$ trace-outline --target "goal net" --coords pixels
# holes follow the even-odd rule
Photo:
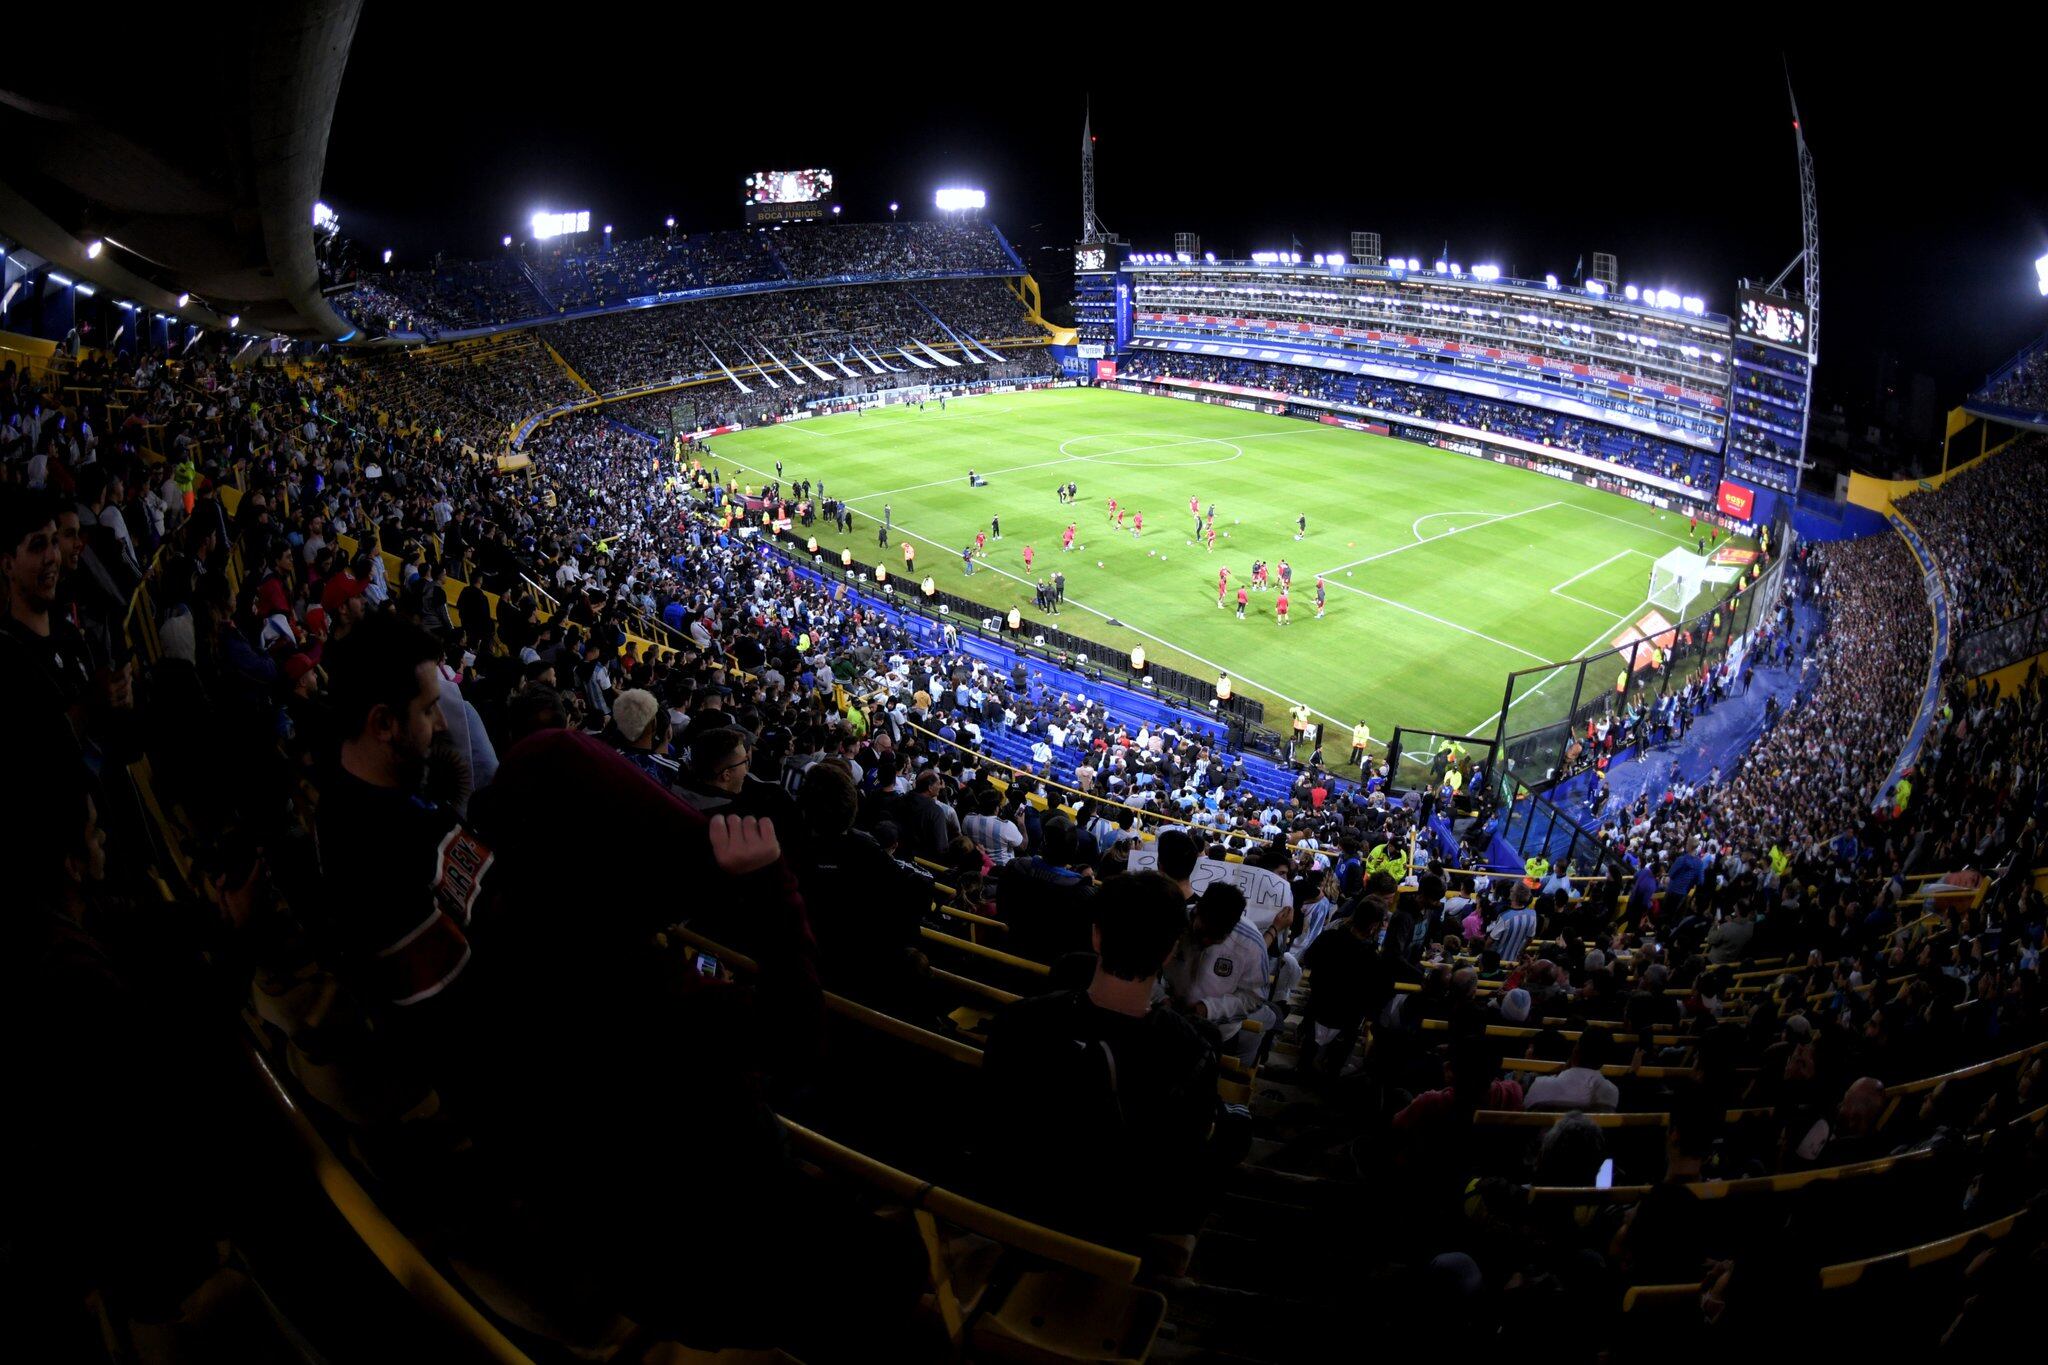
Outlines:
[[[1648,599],[1651,604],[1661,609],[1674,621],[1682,621],[1688,604],[1700,594],[1708,563],[1703,557],[1683,549],[1673,549],[1654,561],[1651,572]]]

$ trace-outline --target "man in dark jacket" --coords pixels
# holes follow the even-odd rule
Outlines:
[[[1155,872],[1112,878],[1095,898],[1094,942],[1100,957],[1089,986],[1016,1002],[1003,1008],[991,1023],[983,1073],[986,1139],[976,1161],[984,1184],[1003,1207],[1082,1236],[1128,1245],[1149,1233],[1190,1231],[1199,1224],[1220,1163],[1210,1142],[1218,1111],[1216,1050],[1196,1021],[1152,1000],[1154,984],[1186,922],[1182,899],[1173,883]]]

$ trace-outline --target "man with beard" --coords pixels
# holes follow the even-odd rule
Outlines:
[[[471,958],[467,926],[490,855],[467,834],[454,810],[423,797],[420,786],[434,737],[443,730],[439,642],[419,627],[380,613],[334,644],[326,656],[335,728],[341,742],[316,815],[319,852],[344,974],[353,975],[366,996],[406,1013],[416,1011],[454,986]]]

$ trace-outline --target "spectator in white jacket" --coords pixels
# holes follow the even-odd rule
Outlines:
[[[1215,1024],[1225,1049],[1247,1063],[1256,1057],[1265,1037],[1276,1025],[1280,1016],[1270,1001],[1274,963],[1269,936],[1286,928],[1293,911],[1284,911],[1264,933],[1245,917],[1246,898],[1238,886],[1214,881],[1204,890],[1193,911],[1188,928],[1168,960],[1163,978],[1166,995],[1175,1006]],[[1260,1023],[1259,1031],[1245,1031],[1247,1020]]]

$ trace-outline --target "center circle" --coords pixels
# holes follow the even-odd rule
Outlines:
[[[1109,466],[1167,468],[1197,467],[1231,462],[1241,458],[1244,452],[1236,443],[1219,438],[1167,437],[1146,441],[1147,433],[1117,433],[1069,438],[1061,443],[1059,449],[1062,455],[1072,459]],[[1124,442],[1094,454],[1073,448],[1093,442]],[[1226,448],[1229,453],[1206,458],[1176,457],[1216,447]],[[1141,456],[1148,452],[1157,452],[1156,458],[1112,458],[1118,456]]]

